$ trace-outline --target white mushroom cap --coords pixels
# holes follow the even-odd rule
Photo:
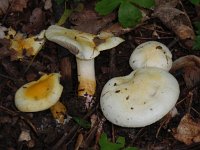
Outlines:
[[[104,115],[108,120],[114,124],[124,127],[143,127],[151,124],[159,120],[171,110],[175,105],[178,99],[180,91],[179,90],[179,86],[177,80],[169,73],[162,69],[154,67],[148,67],[146,68],[141,68],[134,71],[130,74],[126,76],[122,77],[116,77],[108,81],[105,85],[102,91],[100,101],[101,108]]]
[[[53,25],[49,27],[46,32],[45,35],[47,39],[56,43],[66,48],[77,57],[80,59],[92,59],[99,55],[100,53],[100,51],[112,48],[124,41],[124,40],[118,37],[115,37],[111,34],[107,34],[95,35],[76,30],[70,29],[65,28],[57,25]]]
[[[15,104],[18,109],[23,112],[35,112],[44,110],[48,109],[56,103],[59,99],[61,95],[63,88],[63,87],[59,82],[60,74],[58,73],[51,73],[53,74],[46,75],[46,74],[42,76],[39,80],[35,81],[33,81],[24,85],[20,88],[17,91],[15,95]]]
[[[165,70],[169,71],[172,65],[172,55],[168,48],[163,44],[159,42],[155,41],[150,41],[146,42],[137,46],[131,55],[130,60],[129,58],[129,63],[133,70],[134,69],[145,67],[156,67],[161,68]]]

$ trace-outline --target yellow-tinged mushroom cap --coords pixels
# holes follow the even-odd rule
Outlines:
[[[161,43],[156,41],[149,41],[144,43],[143,43],[136,47],[132,54],[131,55],[129,62],[129,63],[133,70],[134,69],[146,67],[155,67],[163,69],[167,71],[169,71],[172,65],[172,55],[168,47]]]
[[[46,74],[42,76],[39,80],[35,81],[33,81],[24,85],[20,88],[17,91],[15,95],[15,104],[18,109],[23,112],[35,112],[45,110],[49,108],[55,104],[59,99],[61,95],[63,88],[63,87],[59,82],[60,74],[58,73],[51,73],[53,74],[46,75]]]
[[[84,59],[89,60],[87,59],[92,59],[99,55],[101,50],[102,51],[108,49],[110,49],[118,45],[122,42],[124,41],[124,40],[111,34],[107,33],[107,34],[104,32],[98,35],[95,35],[76,30],[70,29],[65,28],[57,25],[52,25],[46,30],[45,35],[47,39],[60,45],[66,48],[77,57],[80,59]]]
[[[40,34],[27,38],[22,37],[18,38],[15,38],[11,40],[11,44],[10,49],[14,49],[16,51],[17,57],[18,58],[23,58],[23,54],[27,55],[28,56],[32,56],[37,54],[41,49],[45,42],[44,33],[45,35],[45,30],[42,30]]]

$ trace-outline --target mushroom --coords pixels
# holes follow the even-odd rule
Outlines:
[[[156,67],[161,68],[167,71],[169,71],[172,65],[172,55],[168,48],[163,44],[159,42],[155,41],[150,41],[143,43],[136,47],[131,56],[129,60],[129,63],[133,70],[134,69],[145,67]]]
[[[45,34],[47,39],[56,43],[66,48],[73,54],[76,56],[77,66],[77,71],[79,84],[78,89],[78,96],[81,96],[86,97],[86,108],[90,107],[88,103],[91,103],[94,94],[96,89],[95,71],[94,66],[94,58],[99,55],[101,51],[112,48],[124,41],[124,40],[118,37],[115,37],[111,34],[103,32],[99,35],[95,35],[76,30],[70,29],[65,28],[57,25],[51,25],[47,30]]]
[[[9,34],[8,33],[7,38],[11,39],[11,44],[10,49],[11,49],[15,50],[16,54],[16,58],[18,59],[23,58],[23,55],[30,56],[36,55],[41,49],[43,46],[45,42],[44,33],[45,35],[45,30],[42,31],[37,35],[26,38],[22,33],[18,33],[16,34],[13,29],[10,29]],[[14,38],[13,36],[14,34]]]
[[[48,75],[47,74],[43,75],[39,80],[30,82],[24,85],[17,90],[15,96],[15,104],[17,108],[18,109],[23,112],[36,112],[48,109],[54,105],[58,102],[62,92],[63,88],[63,86],[59,83],[60,81],[60,74],[58,73],[52,73]]]
[[[145,68],[141,68],[137,69],[128,75],[123,77],[116,77],[108,81],[105,85],[102,91],[100,99],[100,103],[102,111],[105,117],[111,122],[119,126],[126,127],[143,127],[151,124],[157,121],[167,114],[175,105],[178,99],[180,91],[179,89],[179,85],[177,81],[171,74],[164,70],[154,67],[147,67]]]

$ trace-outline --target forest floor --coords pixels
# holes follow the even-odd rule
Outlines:
[[[95,103],[91,109],[86,111],[81,109],[82,98],[78,98],[77,91],[78,83],[77,76],[76,59],[74,55],[64,48],[54,43],[47,40],[42,49],[35,57],[24,55],[23,59],[16,59],[15,54],[9,48],[11,39],[0,39],[0,149],[5,150],[23,150],[28,149],[43,150],[55,149],[53,150],[94,149],[104,149],[98,144],[103,132],[107,135],[109,141],[115,143],[118,137],[125,137],[125,147],[131,146],[139,149],[150,150],[200,150],[200,48],[193,51],[195,33],[194,22],[200,21],[200,6],[195,6],[187,0],[177,1],[170,1],[175,3],[164,7],[171,7],[179,10],[184,14],[179,14],[169,22],[165,22],[162,10],[158,3],[157,10],[146,10],[146,17],[134,28],[124,29],[118,26],[116,29],[108,28],[117,23],[117,17],[116,12],[103,17],[98,15],[94,10],[95,5],[95,1],[88,1],[67,1],[66,5],[68,9],[76,8],[80,3],[83,7],[81,11],[73,11],[62,26],[96,34],[102,30],[115,30],[116,35],[126,40],[115,48],[102,52],[99,56],[95,58],[95,67],[97,86],[95,96]],[[169,47],[173,57],[173,62],[183,57],[188,56],[181,65],[171,72],[179,82],[180,88],[180,95],[176,107],[178,113],[173,118],[169,115],[158,121],[148,126],[140,128],[125,128],[114,125],[105,119],[102,113],[99,102],[102,89],[107,81],[114,77],[128,75],[132,70],[129,64],[129,58],[135,47],[147,41],[158,41]],[[58,4],[53,0],[33,0],[12,0],[7,7],[0,1],[0,12],[1,25],[7,28],[12,27],[15,31],[24,33],[29,36],[38,34],[49,26],[58,22],[64,10],[64,3]],[[39,79],[42,73],[56,73],[61,72],[61,83],[64,88],[60,100],[64,104],[67,109],[65,116],[68,120],[63,124],[58,124],[53,117],[49,109],[44,111],[30,113],[21,112],[17,109],[14,102],[16,91],[23,85],[29,82]],[[189,116],[182,128],[196,131],[184,134],[177,134],[177,128],[179,127],[181,118]],[[177,31],[184,22],[186,26],[183,30],[184,33]],[[173,12],[168,13],[173,15]]]

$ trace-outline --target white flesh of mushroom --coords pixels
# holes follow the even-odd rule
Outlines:
[[[54,73],[47,75],[43,75],[39,80],[35,81],[33,81],[24,85],[20,88],[17,91],[15,95],[15,104],[18,109],[23,112],[35,112],[44,110],[48,109],[55,104],[59,99],[61,95],[63,88],[61,84],[59,82],[60,74],[58,73]]]
[[[156,67],[169,71],[172,65],[172,55],[168,48],[163,44],[159,42],[155,41],[149,41],[142,44],[141,44],[137,47],[135,49],[131,55],[130,60],[129,58],[129,63],[133,70],[134,69],[145,67]]]
[[[173,108],[177,101],[179,96],[180,91],[179,90],[179,86],[177,80],[169,73],[161,69],[154,67],[150,67],[146,68],[141,68],[134,71],[130,74],[126,76],[122,77],[116,77],[108,81],[104,87],[101,94],[100,103],[102,111],[104,115],[108,120],[114,124],[124,127],[143,127],[151,124],[159,120],[165,115]]]
[[[94,64],[94,59],[88,60],[77,59],[79,58],[75,59],[77,60],[77,66],[78,78],[79,84],[78,91],[78,95],[82,95],[86,94],[90,95],[94,95],[95,91],[96,85],[95,75]],[[93,88],[94,86],[95,88]]]
[[[118,37],[115,37],[111,34],[101,33],[103,34],[95,35],[76,30],[70,29],[65,28],[57,25],[53,25],[49,27],[45,33],[45,37],[46,36],[48,40],[52,41],[64,47],[70,51],[73,54],[80,59],[86,59],[86,60],[95,58],[97,56],[100,54],[100,51],[112,48],[124,41],[124,40]],[[95,43],[95,39],[99,39],[101,43],[97,44]]]

